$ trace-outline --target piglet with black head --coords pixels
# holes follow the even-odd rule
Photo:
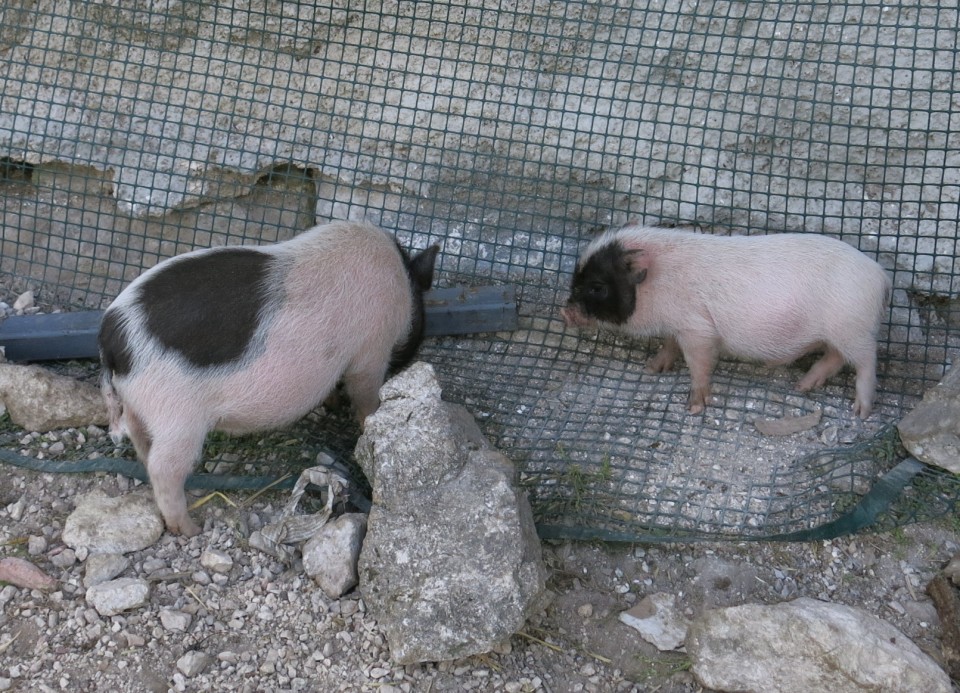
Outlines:
[[[102,365],[101,387],[109,411],[111,436],[117,441],[127,434],[148,471],[156,500],[169,531],[192,536],[201,530],[187,514],[184,483],[200,455],[206,435],[213,430],[239,434],[278,428],[294,422],[319,404],[342,379],[360,423],[379,406],[378,391],[390,369],[400,369],[413,359],[424,334],[423,293],[430,288],[439,247],[434,245],[410,259],[390,235],[368,223],[336,222],[309,229],[289,241],[263,247],[222,247],[195,251],[163,261],[133,281],[105,311],[98,338]]]
[[[693,413],[702,413],[710,394],[711,374],[720,353],[773,364],[788,363],[811,351],[824,353],[797,385],[802,392],[820,386],[848,363],[856,369],[855,413],[864,419],[870,412],[875,395],[877,336],[889,299],[891,280],[882,267],[852,246],[822,235],[790,233],[750,236],[720,236],[633,225],[603,233],[586,247],[575,269],[568,303],[560,312],[569,326],[604,326],[638,337],[664,337],[663,347],[647,365],[649,372],[668,371],[681,353],[691,372],[691,390],[687,408]]]

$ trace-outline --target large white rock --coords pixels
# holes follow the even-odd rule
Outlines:
[[[393,660],[400,664],[454,659],[486,652],[522,628],[526,618],[542,608],[545,597],[545,569],[529,503],[516,483],[514,465],[487,442],[465,408],[442,401],[433,368],[419,362],[382,386],[380,410],[368,418],[355,455],[371,482],[373,503],[359,564],[360,588],[368,610],[385,633]]]
[[[42,432],[60,428],[82,427],[92,424],[103,425],[107,423],[106,407],[99,389],[92,384],[54,373],[41,367],[10,364],[0,364],[0,399],[4,403],[12,421],[26,430]]]
[[[960,474],[960,367],[954,366],[939,383],[924,394],[923,399],[912,411],[899,422],[898,428],[903,445],[920,461],[941,467],[955,474]]]
[[[802,597],[791,602],[771,606],[745,605],[708,611],[691,624],[686,641],[694,676],[702,686],[714,690],[747,693],[809,693],[813,691],[828,691],[832,693],[863,693],[881,691],[914,691],[928,693],[951,693],[951,685],[947,674],[901,632],[890,624],[860,609]]]
[[[164,532],[163,520],[150,494],[139,492],[112,498],[101,491],[96,490],[79,498],[76,509],[67,517],[61,537],[64,543],[74,549],[84,547],[91,553],[123,554],[144,549],[157,541]]]

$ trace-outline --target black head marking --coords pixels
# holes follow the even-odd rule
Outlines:
[[[166,348],[176,351],[192,364],[199,367],[210,367],[227,364],[243,357],[258,327],[264,307],[270,299],[269,274],[275,261],[271,255],[255,249],[235,247],[187,257],[176,260],[143,283],[138,300],[144,312],[147,330]]]
[[[602,321],[620,325],[626,322],[636,309],[636,286],[646,278],[646,269],[636,269],[630,261],[643,251],[625,249],[619,241],[614,241],[595,252],[576,270],[572,281],[570,303],[578,305],[586,315]]]
[[[111,374],[126,376],[132,369],[132,354],[126,327],[121,315],[121,310],[108,310],[103,314],[98,334],[98,342],[101,358],[102,367]]]
[[[394,347],[389,368],[391,373],[397,372],[408,365],[414,358],[422,342],[425,330],[425,316],[423,295],[432,285],[435,262],[440,248],[435,244],[410,259],[405,250],[398,243],[397,247],[403,259],[409,279],[413,298],[411,328],[405,339]]]

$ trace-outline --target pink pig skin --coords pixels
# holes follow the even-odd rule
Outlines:
[[[229,363],[199,368],[174,350],[164,347],[150,331],[141,298],[143,284],[181,259],[225,251],[221,248],[196,251],[160,263],[129,285],[106,311],[117,311],[132,361],[130,372],[123,374],[104,368],[101,385],[111,416],[111,433],[117,440],[127,433],[147,468],[158,506],[170,531],[192,536],[201,530],[188,516],[183,486],[201,452],[206,435],[213,430],[239,434],[283,427],[297,420],[323,400],[342,378],[360,423],[379,406],[378,391],[384,380],[394,349],[410,335],[421,292],[412,283],[399,250],[391,236],[376,227],[360,223],[336,222],[308,230],[286,242],[253,249],[267,253],[281,270],[267,276],[268,301],[258,317],[258,326],[241,358]],[[176,310],[186,310],[205,299],[184,288]],[[428,249],[430,274],[438,247]],[[101,328],[101,354],[106,365],[105,336]]]
[[[811,351],[825,352],[797,385],[802,392],[819,387],[846,364],[853,365],[857,372],[854,412],[863,419],[869,415],[875,397],[877,336],[889,299],[892,282],[881,266],[845,242],[819,235],[790,233],[759,236],[716,236],[680,230],[632,225],[600,235],[582,252],[574,278],[571,299],[561,313],[568,326],[585,327],[597,324],[639,337],[664,336],[664,346],[646,366],[651,373],[669,370],[681,353],[690,369],[692,386],[687,408],[693,413],[702,412],[709,397],[711,374],[720,353],[773,364],[786,364]],[[586,287],[594,286],[600,275],[586,263],[597,253],[616,245],[624,252],[613,253],[624,261],[618,272],[637,279],[625,282],[635,294],[635,310],[619,325],[599,319],[594,313],[607,303],[589,303]]]

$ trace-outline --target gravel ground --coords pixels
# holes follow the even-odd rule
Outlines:
[[[85,600],[83,553],[64,547],[60,532],[79,495],[97,487],[112,495],[134,492],[137,483],[116,475],[36,473],[6,466],[0,496],[0,555],[25,557],[60,582],[49,594],[6,586],[0,589],[0,690],[93,690],[105,687],[120,691],[210,690],[547,691],[698,691],[683,653],[659,653],[618,620],[618,614],[650,592],[672,592],[689,616],[709,607],[811,596],[860,607],[892,623],[935,658],[939,651],[937,615],[923,588],[945,561],[960,550],[960,522],[908,526],[888,533],[809,543],[702,543],[690,545],[620,546],[581,543],[545,545],[545,557],[551,569],[551,606],[495,652],[448,663],[393,666],[382,634],[356,592],[332,602],[304,575],[286,571],[280,563],[248,546],[246,536],[283,506],[283,493],[263,495],[241,508],[215,498],[194,512],[205,531],[191,540],[165,534],[155,545],[130,555],[131,564],[121,576],[145,578],[152,586],[147,605],[113,617],[102,617]],[[108,444],[102,431],[92,428],[38,436],[24,449],[45,450]],[[228,572],[217,572],[201,564],[201,553],[214,548],[233,559]],[[239,505],[245,494],[228,494],[227,498]]]

